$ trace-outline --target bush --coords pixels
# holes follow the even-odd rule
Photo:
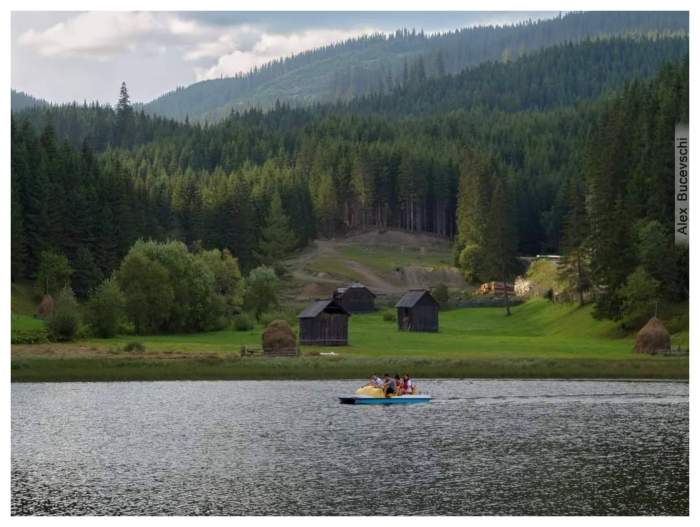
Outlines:
[[[80,319],[79,306],[71,289],[67,286],[57,296],[53,313],[47,321],[47,328],[50,336],[53,340],[64,341],[74,340],[80,325]]]
[[[248,331],[253,330],[255,326],[253,317],[247,313],[241,313],[233,318],[233,328],[237,331]]]
[[[661,289],[661,283],[655,279],[640,265],[628,276],[625,284],[621,291],[622,300],[623,326],[632,329],[636,329],[642,326],[654,313]]]
[[[115,275],[126,301],[126,312],[135,327],[137,333],[151,333],[164,331],[181,332],[206,331],[222,327],[227,301],[223,295],[227,294],[229,303],[235,306],[237,286],[233,258],[220,262],[224,270],[218,270],[221,284],[217,285],[215,274],[209,267],[219,255],[214,254],[209,258],[198,256],[189,252],[183,243],[174,241],[165,243],[137,241],[123,260]]]
[[[129,352],[144,352],[146,348],[144,344],[138,341],[133,341],[128,343],[124,346],[123,350]]]
[[[394,311],[388,310],[384,312],[383,311],[382,317],[384,321],[389,322],[395,322],[396,320],[396,314]]]
[[[433,290],[432,294],[435,300],[439,303],[440,309],[444,309],[448,307],[449,297],[449,292],[446,284],[440,282]]]
[[[106,338],[114,336],[117,332],[123,319],[125,301],[124,296],[113,278],[104,281],[94,292],[87,303],[85,317],[87,322],[91,327],[95,335],[99,337]]]
[[[458,257],[458,263],[463,273],[465,279],[468,283],[472,283],[480,281],[480,275],[482,270],[484,257],[483,250],[479,245],[473,244],[467,244],[461,251]]]
[[[44,343],[48,341],[48,337],[46,329],[43,328],[39,329],[33,329],[11,330],[11,344],[31,344]]]
[[[235,258],[227,248],[222,251],[216,249],[208,251],[201,250],[194,255],[206,265],[213,274],[215,282],[215,288],[217,293],[224,302],[224,312],[226,316],[231,316],[239,312],[243,302],[243,282],[237,258]]]
[[[275,272],[271,267],[261,266],[252,270],[246,280],[245,307],[254,313],[255,317],[260,321],[262,315],[278,305],[277,290],[279,281]]]

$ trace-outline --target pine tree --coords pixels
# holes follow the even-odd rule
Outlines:
[[[96,263],[91,252],[85,247],[79,247],[76,257],[72,265],[73,271],[71,278],[73,291],[78,298],[87,298],[90,293],[100,284],[104,277]]]
[[[585,205],[585,196],[582,182],[572,179],[567,184],[568,204],[569,211],[566,217],[561,245],[563,252],[558,271],[559,280],[564,284],[564,292],[578,295],[579,305],[583,307],[585,299],[584,295],[591,287],[589,263],[590,257],[587,241],[589,233]]]
[[[471,282],[486,279],[486,272],[484,258],[488,212],[491,205],[491,175],[492,165],[488,157],[483,154],[474,152],[469,149],[465,149],[463,161],[461,165],[457,203],[456,223],[457,227],[456,259],[467,281]]]
[[[127,88],[126,83],[122,81],[117,108],[117,118],[116,133],[118,144],[124,147],[130,147],[133,143],[132,133],[134,128],[134,114]]]
[[[517,267],[516,254],[517,241],[514,227],[513,200],[501,177],[496,177],[495,179],[486,228],[486,238],[484,244],[484,255],[485,265],[490,278],[502,281],[504,286],[504,297],[507,317],[511,315],[507,284]]]
[[[22,205],[19,196],[18,182],[13,173],[11,186],[11,279],[15,280],[23,276],[25,271],[25,262],[27,257]]]
[[[288,215],[287,217],[282,206],[282,202],[278,192],[274,192],[272,197],[265,227],[261,230],[261,240],[258,247],[257,257],[261,264],[271,266],[277,264],[296,246],[297,242],[294,232],[290,227]]]

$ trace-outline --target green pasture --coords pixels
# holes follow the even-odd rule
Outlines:
[[[293,358],[239,357],[242,345],[260,348],[262,328],[243,332],[230,330],[184,335],[131,336],[86,340],[72,345],[86,351],[58,357],[32,356],[30,347],[25,347],[12,362],[12,379],[18,381],[45,380],[86,380],[181,379],[356,378],[383,371],[408,371],[420,377],[631,378],[688,378],[688,358],[641,355],[633,353],[633,338],[619,336],[614,322],[593,320],[589,309],[534,300],[513,309],[513,315],[507,318],[499,308],[466,308],[440,312],[440,331],[436,333],[398,332],[395,322],[384,321],[380,313],[351,316],[350,321],[350,346],[333,348],[301,347],[302,357]],[[124,345],[137,340],[146,346],[145,352],[123,352]]]

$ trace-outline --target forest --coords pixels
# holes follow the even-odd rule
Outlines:
[[[485,63],[458,73],[436,76],[421,70],[421,60],[409,69],[401,83],[387,91],[306,107],[279,101],[270,108],[235,111],[216,124],[154,116],[131,104],[127,86],[123,84],[115,107],[94,104],[28,107],[13,113],[11,125],[12,231],[12,278],[37,280],[46,254],[63,256],[72,270],[70,283],[78,298],[86,298],[108,278],[118,277],[137,240],[177,241],[215,269],[210,251],[226,251],[245,275],[260,265],[279,265],[280,259],[318,237],[329,237],[368,227],[392,227],[414,232],[428,232],[455,240],[455,262],[470,281],[510,280],[518,270],[516,257],[548,253],[563,254],[562,274],[573,296],[594,295],[596,317],[634,322],[636,306],[649,297],[671,302],[683,301],[688,296],[688,253],[673,246],[673,127],[688,120],[688,36],[629,36],[567,42],[503,61]],[[142,326],[154,330],[207,328],[212,323],[198,320],[183,322],[142,320]],[[177,257],[193,266],[201,264],[180,254],[180,246],[159,250],[146,246],[137,250],[161,259],[162,266]],[[209,287],[216,289],[217,273],[211,270]]]
[[[252,108],[271,109],[279,99],[294,107],[303,107],[317,103],[329,103],[382,93],[391,93],[394,89],[407,86],[413,78],[440,78],[446,75],[453,75],[485,62],[494,61],[508,62],[542,49],[567,43],[604,39],[614,35],[633,35],[665,36],[688,33],[688,16],[680,12],[573,12],[550,19],[531,20],[511,25],[469,27],[430,35],[420,30],[404,28],[391,33],[365,36],[313,50],[271,62],[248,73],[226,78],[202,81],[170,92],[145,105],[146,113],[184,120],[216,122],[227,117],[232,110],[240,111]]]

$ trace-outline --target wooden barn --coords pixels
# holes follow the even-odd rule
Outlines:
[[[333,299],[317,300],[298,315],[300,332],[300,344],[305,345],[336,346],[344,346],[348,344],[348,321],[350,314],[345,308]]]
[[[354,313],[371,312],[375,310],[375,301],[376,295],[364,285],[360,283],[353,283],[347,287],[336,289],[333,295],[333,299],[343,307],[348,313]]]
[[[439,303],[436,301],[428,290],[420,289],[407,291],[396,305],[398,326],[399,330],[426,332],[437,332],[439,327],[438,320]]]

